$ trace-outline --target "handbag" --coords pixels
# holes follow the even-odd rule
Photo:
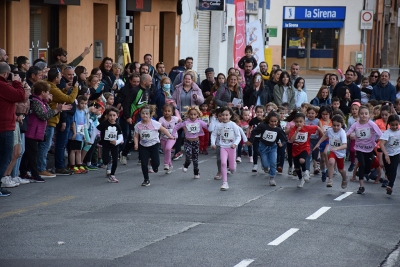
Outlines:
[[[29,116],[25,115],[23,119],[19,126],[20,126],[20,133],[26,133],[28,124],[29,119],[28,121]],[[22,115],[23,115],[25,114],[17,114],[17,116]]]

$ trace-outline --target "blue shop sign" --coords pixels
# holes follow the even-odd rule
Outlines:
[[[297,21],[285,20],[287,21],[283,21],[283,28],[343,28],[344,25],[344,21]]]
[[[336,6],[332,7],[324,6],[315,7],[317,6],[294,6],[296,7],[283,6],[284,20],[319,20],[317,21],[326,20],[345,20],[346,11],[346,7],[342,7]]]

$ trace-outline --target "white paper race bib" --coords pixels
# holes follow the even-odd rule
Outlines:
[[[108,128],[105,132],[104,140],[111,141],[116,141],[117,139],[117,134],[116,127],[108,127]]]
[[[224,141],[229,141],[234,139],[234,133],[233,129],[229,128],[223,128],[225,129],[221,129],[221,139]]]
[[[206,117],[201,117],[201,120],[205,122],[207,124],[209,124],[209,117],[208,116]]]
[[[77,125],[77,128],[76,133],[79,134],[83,135],[84,133],[84,125]]]
[[[277,132],[271,131],[265,131],[262,136],[263,139],[268,142],[275,142],[277,136]]]
[[[329,139],[329,143],[331,147],[340,147],[342,145],[340,140],[336,139]]]
[[[154,131],[150,130],[140,130],[140,138],[141,140],[146,142],[152,139],[152,132]]]
[[[307,141],[308,137],[308,132],[298,132],[295,139],[295,142],[301,143],[305,143]]]
[[[198,123],[190,123],[186,125],[186,128],[188,132],[193,134],[201,132],[200,131],[200,124]]]
[[[392,137],[390,137],[387,143],[388,143],[389,147],[398,147],[400,144],[400,140],[396,138]]]
[[[324,133],[325,132],[332,126],[323,125],[322,130],[323,128]]]
[[[356,137],[359,139],[367,139],[371,137],[371,129],[369,128],[366,128],[362,129],[356,129]]]

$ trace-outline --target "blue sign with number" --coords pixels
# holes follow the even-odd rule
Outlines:
[[[325,6],[293,6],[295,7],[283,6],[283,14],[284,20],[320,20],[318,21],[325,20],[345,20],[346,11],[346,7],[334,6],[335,7]]]

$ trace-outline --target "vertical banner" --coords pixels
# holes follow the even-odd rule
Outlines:
[[[262,33],[261,24],[259,20],[255,20],[255,21],[246,24],[246,41],[247,45],[251,45],[253,49],[253,55],[256,60],[257,60],[258,64],[263,61],[264,61],[264,39]]]
[[[245,0],[235,0],[235,9],[236,7],[235,16],[235,28],[234,53],[234,64],[235,68],[238,68],[238,63],[240,59],[245,55],[244,51],[246,44],[246,36],[245,7]]]
[[[124,66],[127,64],[132,62],[131,59],[130,52],[129,48],[128,43],[124,43],[122,44],[123,54],[123,62]]]

